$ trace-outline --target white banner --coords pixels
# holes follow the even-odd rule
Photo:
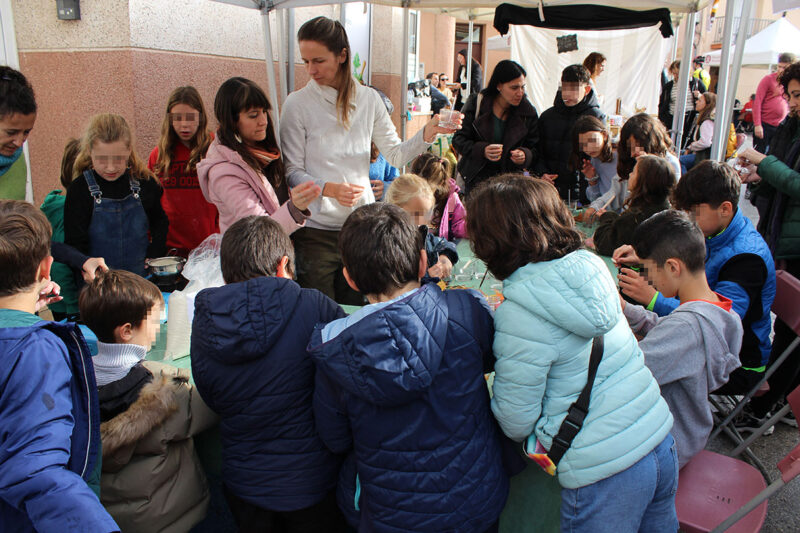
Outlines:
[[[568,65],[581,63],[590,52],[600,52],[607,58],[605,70],[596,81],[596,91],[601,100],[601,107],[608,114],[614,114],[617,98],[622,98],[623,115],[633,115],[636,108],[646,108],[647,113],[656,114],[660,92],[660,79],[662,69],[671,49],[672,39],[664,39],[656,26],[634,29],[599,31],[577,31],[546,29],[527,26],[511,26],[511,58],[521,64],[527,72],[527,95],[540,114],[553,105],[554,98],[559,87],[561,71]],[[557,36],[577,34],[578,50],[559,54],[557,50]]]

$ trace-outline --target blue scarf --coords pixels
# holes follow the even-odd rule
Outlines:
[[[16,150],[12,156],[4,156],[0,153],[0,175],[5,174],[10,168],[19,158],[22,154],[23,150],[21,146],[20,148]]]

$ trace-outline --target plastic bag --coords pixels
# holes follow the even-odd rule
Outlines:
[[[168,308],[166,349],[164,359],[171,360],[190,355],[191,329],[194,312],[194,300],[198,292],[206,288],[224,286],[224,281],[221,270],[220,251],[222,235],[218,233],[209,236],[191,252],[181,274],[190,281],[182,291],[174,291],[170,297],[170,303]]]

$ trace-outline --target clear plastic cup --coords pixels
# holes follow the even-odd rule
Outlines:
[[[443,128],[450,129],[454,129],[458,126],[457,121],[460,115],[460,111],[452,109],[441,109],[439,112],[439,126]]]

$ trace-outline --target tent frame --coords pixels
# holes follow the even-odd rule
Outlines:
[[[460,18],[467,18],[469,22],[469,32],[467,71],[467,95],[470,90],[473,24],[475,19],[493,16],[493,11],[485,12],[480,9],[494,9],[498,4],[489,0],[369,0],[373,4],[385,5],[403,8],[403,60],[401,70],[402,87],[401,94],[401,138],[405,140],[406,132],[408,93],[407,89],[409,36],[408,32],[411,4],[415,4],[415,9],[431,10]],[[673,123],[674,141],[679,146],[682,135],[689,75],[694,46],[694,31],[698,12],[708,4],[711,0],[665,0],[658,3],[663,7],[668,7],[673,13],[680,12],[687,14],[684,43],[679,80],[680,85]],[[278,102],[277,86],[273,61],[269,12],[278,8],[304,7],[329,4],[328,0],[212,0],[219,2],[257,9],[261,12],[265,44],[265,61],[271,101]],[[718,93],[724,93],[723,104],[717,106],[717,115],[726,118],[732,115],[733,99],[726,96],[735,94],[735,85],[740,71],[743,46],[738,46],[732,64],[729,60],[720,67],[720,71],[725,73],[725,79],[720,78]],[[566,0],[520,0],[518,4],[540,8],[547,5],[588,4],[613,5],[612,1]],[[726,13],[733,13],[738,2],[743,2],[742,17],[750,17],[752,10],[752,0],[726,0]],[[727,141],[727,135],[718,135],[716,129],[712,148],[712,158],[718,159]],[[729,55],[732,33],[732,26],[726,40],[727,46],[723,45],[723,60]],[[287,65],[287,69],[280,68],[281,77],[292,77],[288,69],[294,65]],[[276,106],[274,120],[277,137],[279,128],[279,114]],[[362,0],[340,0],[339,5],[343,8],[345,4]],[[653,6],[641,2],[641,9],[649,9]],[[747,32],[739,31],[736,42]],[[726,30],[730,19],[732,25],[733,16],[726,18]],[[285,33],[279,32],[279,38],[287,39]],[[728,76],[727,72],[732,67],[734,76]],[[281,51],[279,59],[282,68],[283,55]],[[283,79],[281,88],[288,86]],[[719,121],[720,127],[727,122]],[[728,83],[730,78],[734,80],[733,84]],[[282,17],[278,17],[278,25]]]

